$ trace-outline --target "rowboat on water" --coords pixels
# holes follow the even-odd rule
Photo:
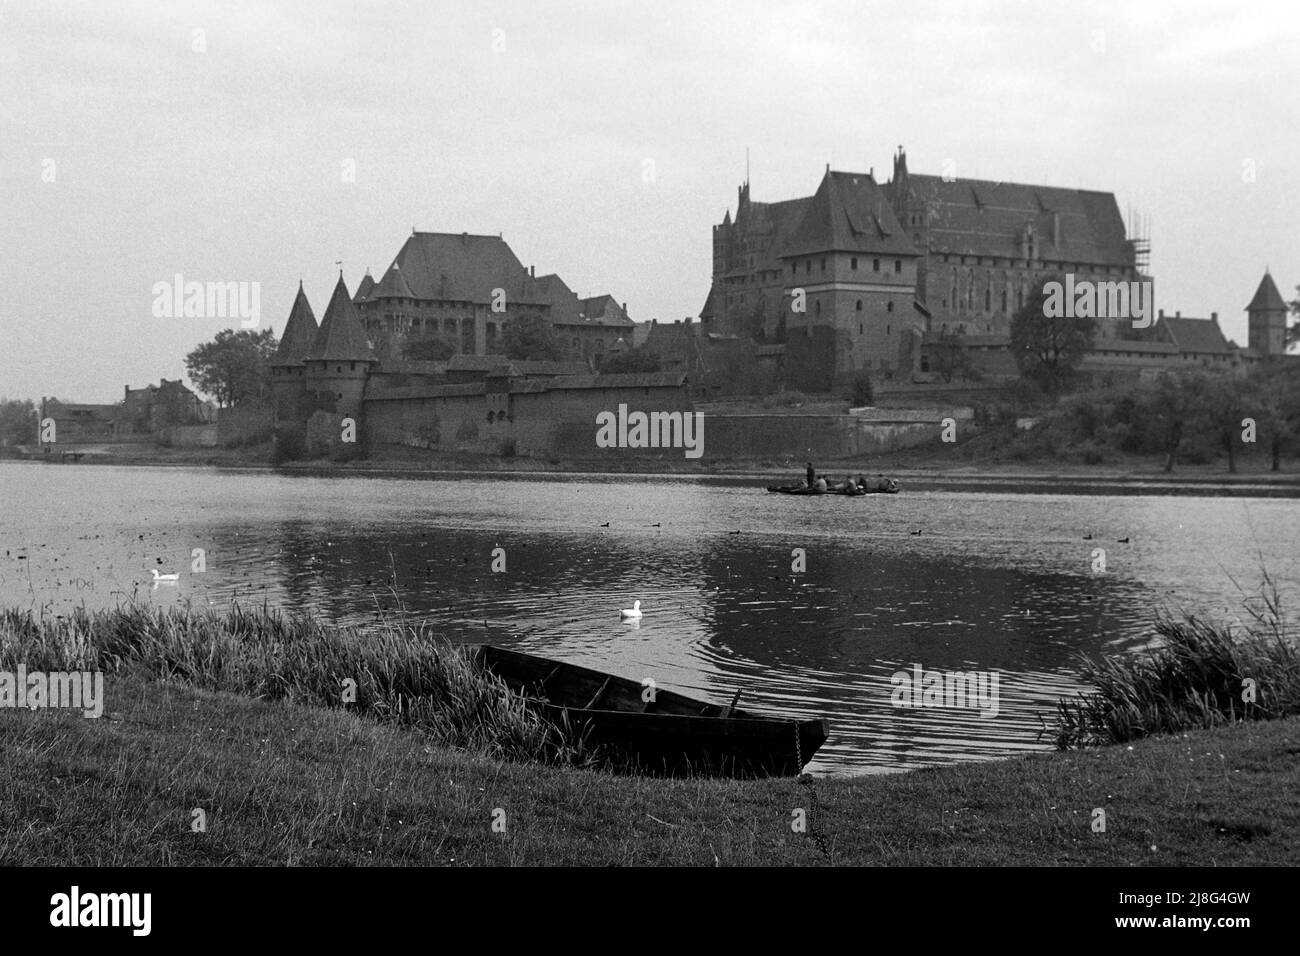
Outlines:
[[[897,479],[881,476],[866,479],[863,485],[852,485],[846,482],[828,486],[827,490],[820,491],[802,482],[797,484],[781,486],[768,486],[767,491],[777,493],[797,495],[831,495],[858,496],[868,494],[894,494],[899,492],[901,485]]]
[[[473,647],[474,660],[543,712],[551,722],[577,729],[591,746],[617,752],[620,764],[641,773],[670,776],[686,774],[748,777],[797,775],[827,739],[830,727],[825,719],[797,720],[753,713],[734,707],[739,691],[730,706],[720,706],[662,689],[599,671],[482,643]]]

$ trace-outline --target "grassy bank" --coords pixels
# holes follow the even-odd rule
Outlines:
[[[1300,719],[1254,722],[1113,747],[851,780],[664,781],[493,760],[446,749],[422,735],[347,713],[134,679],[112,679],[105,717],[92,721],[65,712],[0,710],[0,864],[496,865],[531,864],[1235,865],[1300,863]],[[1105,833],[1091,830],[1094,807],[1107,810]],[[790,828],[796,808],[807,812],[807,833]],[[205,811],[207,832],[191,832],[194,809]],[[505,832],[491,828],[496,809],[504,810]]]
[[[1294,864],[1300,861],[1300,717],[1223,723],[1214,714],[1235,704],[1205,693],[1247,666],[1274,690],[1251,717],[1280,714],[1278,686],[1295,657],[1267,658],[1194,628],[1164,636],[1171,650],[1117,667],[1090,706],[1099,714],[1125,713],[1113,705],[1139,695],[1156,714],[1211,728],[1137,739],[1131,744],[858,779],[656,780],[579,767],[490,681],[463,671],[458,659],[418,633],[393,629],[365,634],[238,608],[220,616],[128,608],[64,621],[36,620],[13,611],[0,615],[0,669],[107,671],[105,716],[96,720],[68,711],[0,709],[0,863],[125,864],[723,864]],[[357,702],[340,703],[340,680],[354,674]],[[1098,808],[1106,811],[1105,832],[1091,829]],[[194,810],[203,810],[204,832],[193,832]],[[796,810],[806,816],[806,832],[792,828]]]

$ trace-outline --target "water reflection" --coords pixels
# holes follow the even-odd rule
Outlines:
[[[1036,747],[1044,713],[1077,687],[1071,678],[1076,652],[1120,653],[1149,638],[1151,611],[1164,601],[1218,613],[1238,608],[1241,596],[1226,570],[1253,587],[1260,562],[1278,577],[1294,581],[1293,545],[1300,527],[1294,502],[1262,499],[1158,498],[929,491],[866,499],[789,499],[736,483],[563,477],[524,481],[293,478],[166,469],[39,468],[39,474],[0,464],[5,490],[0,595],[10,605],[60,607],[111,603],[134,592],[153,602],[222,606],[232,599],[313,610],[331,621],[364,624],[398,613],[408,613],[456,641],[493,641],[726,702],[739,690],[743,707],[797,716],[828,716],[834,733],[810,769],[827,772],[879,771],[998,756]],[[939,671],[996,671],[1001,709],[994,719],[973,710],[892,707],[890,676],[915,664]],[[150,568],[182,572],[178,586],[149,591]],[[195,547],[205,548],[207,572],[187,573]],[[631,625],[618,612],[640,599],[644,617]],[[805,549],[806,571],[791,572],[793,548]],[[1107,573],[1092,572],[1097,547],[1107,549]],[[491,571],[495,547],[506,550],[505,572]]]

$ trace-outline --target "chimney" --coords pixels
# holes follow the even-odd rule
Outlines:
[[[1217,322],[1218,317],[1218,313],[1216,312],[1212,312],[1211,315],[1211,320]]]
[[[530,265],[530,278],[535,278],[535,265]]]
[[[129,393],[130,389],[129,384],[124,386],[124,401],[129,398]]]
[[[625,317],[627,314],[627,303],[623,301],[622,305],[622,309],[624,313]]]
[[[1053,244],[1059,251],[1060,241],[1060,212],[1053,212]]]
[[[1175,318],[1181,318],[1181,313],[1180,311],[1176,311],[1175,316]]]
[[[1164,319],[1164,310],[1159,308],[1158,313],[1158,318]]]

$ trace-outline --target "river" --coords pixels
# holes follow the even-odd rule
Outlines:
[[[1038,733],[1057,699],[1077,692],[1077,656],[1129,653],[1151,640],[1156,610],[1184,608],[1237,621],[1266,568],[1292,599],[1296,592],[1300,503],[1284,498],[1117,492],[1068,494],[919,485],[894,496],[804,498],[766,494],[756,481],[648,476],[328,477],[196,468],[90,466],[0,462],[0,596],[6,604],[61,614],[74,605],[108,606],[132,597],[157,603],[223,607],[233,599],[311,610],[332,621],[367,624],[401,609],[456,641],[489,640],[726,703],[741,690],[741,707],[779,714],[829,717],[833,733],[808,770],[829,775],[879,772],[998,757],[1050,746]],[[985,672],[999,676],[998,714],[969,707],[894,707],[891,675],[913,669]],[[638,625],[623,623],[618,612],[638,599],[645,614]],[[177,584],[153,587],[150,569],[181,575]],[[206,570],[192,572],[194,549],[202,549]],[[491,570],[498,547],[505,571]]]

